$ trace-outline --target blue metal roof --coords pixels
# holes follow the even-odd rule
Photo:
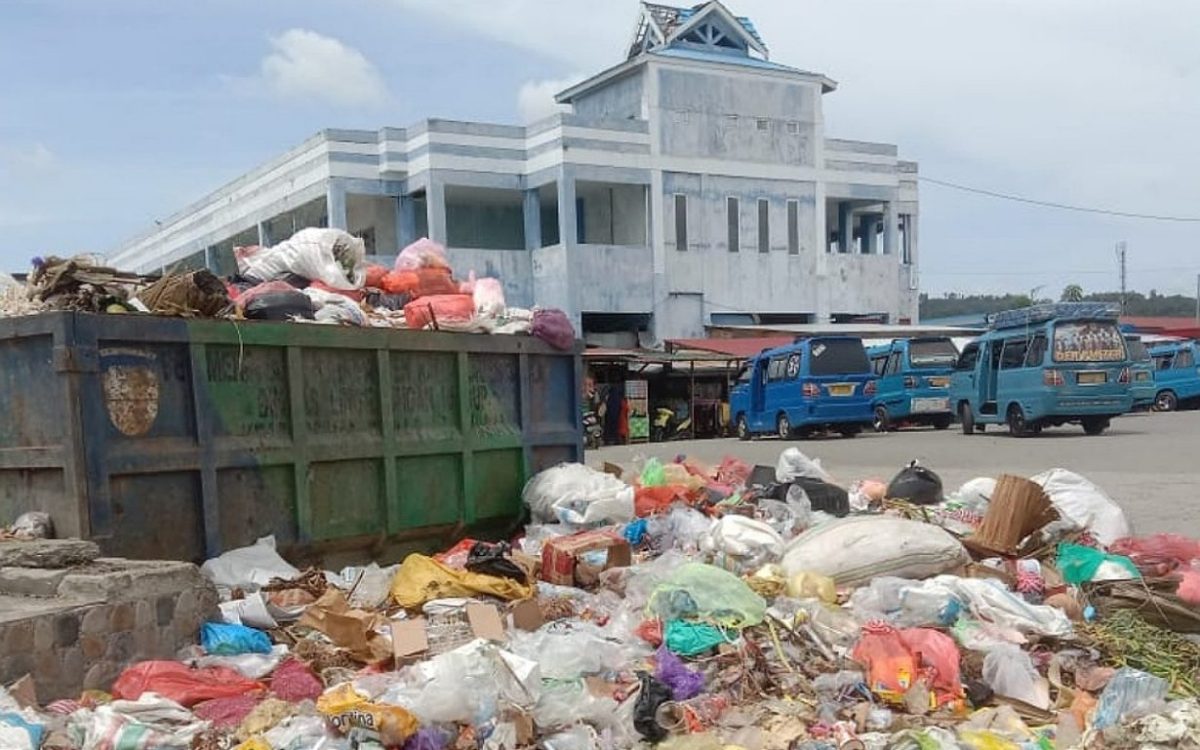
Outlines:
[[[728,54],[717,52],[709,52],[698,49],[675,47],[654,50],[651,54],[669,57],[721,63],[763,69],[810,75],[820,75],[811,72],[756,58],[734,54]]]

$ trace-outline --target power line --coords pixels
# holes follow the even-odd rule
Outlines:
[[[1118,217],[1181,223],[1200,223],[1200,217],[1147,214],[1081,206],[1041,200],[964,185],[920,175],[920,181],[970,193],[1038,206],[1078,212],[1098,214]]]

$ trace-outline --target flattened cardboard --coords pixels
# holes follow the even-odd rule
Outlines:
[[[523,631],[532,632],[541,628],[546,621],[541,608],[535,600],[527,599],[515,603],[511,609],[512,622],[514,627]]]
[[[393,643],[393,654],[397,663],[408,661],[428,651],[429,645],[426,628],[427,622],[423,617],[404,620],[393,620],[390,624]]]
[[[466,607],[467,619],[473,634],[478,638],[493,641],[502,641],[506,639],[506,631],[499,611],[494,605],[477,602],[471,602]]]

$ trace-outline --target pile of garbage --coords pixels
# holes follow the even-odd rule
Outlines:
[[[41,707],[0,694],[0,746],[7,748],[236,748],[242,750],[401,748],[408,750],[580,750],[657,747],[669,750],[814,750],[864,748],[1012,750],[1018,748],[1196,748],[1200,732],[1200,542],[1175,535],[1134,536],[1119,505],[1087,479],[1061,468],[1030,478],[1009,475],[976,479],[947,495],[936,472],[913,463],[891,479],[838,483],[818,462],[789,447],[774,467],[752,466],[732,457],[713,467],[683,456],[669,464],[652,459],[630,469],[564,464],[540,473],[523,490],[531,521],[520,536],[505,543],[466,539],[437,555],[412,554],[396,566],[297,570],[278,554],[270,537],[207,561],[202,569],[223,594],[220,616],[204,626],[198,643],[174,660],[134,663],[110,688]]]
[[[534,335],[563,350],[572,348],[575,334],[569,318],[557,309],[524,309],[507,306],[501,282],[494,278],[476,278],[472,271],[466,280],[455,279],[443,246],[424,238],[403,249],[391,268],[366,263],[364,242],[340,229],[308,228],[271,247],[252,246],[235,248],[238,275],[222,280],[208,270],[170,271],[160,276],[146,276],[109,269],[92,257],[37,258],[24,286],[6,274],[0,274],[0,317],[30,314],[48,309],[98,313],[148,313],[174,316],[306,322],[348,326]]]

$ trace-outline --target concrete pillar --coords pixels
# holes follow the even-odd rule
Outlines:
[[[417,240],[416,219],[416,210],[415,202],[411,196],[401,195],[395,198],[397,242],[397,252]]]
[[[525,247],[528,251],[542,247],[540,194],[538,189],[523,190],[523,208]]]
[[[884,226],[883,244],[882,253],[889,255],[894,255],[897,251],[897,245],[899,234],[899,222],[898,213],[893,202],[888,202],[884,204],[883,220]]]
[[[838,216],[839,220],[838,233],[838,252],[843,254],[852,252],[853,237],[853,208],[851,204],[845,201],[838,202]]]
[[[448,245],[447,236],[445,193],[445,185],[444,181],[431,175],[426,194],[427,225],[429,238],[444,245]]]
[[[578,244],[577,239],[576,195],[574,175],[565,169],[557,184],[558,196],[558,217],[560,241],[566,248]]]
[[[272,244],[272,239],[269,232],[267,222],[261,221],[257,223],[258,243],[260,246],[267,247]]]
[[[347,230],[346,203],[346,195],[345,186],[338,180],[330,178],[327,189],[327,205],[328,227]]]
[[[876,244],[876,231],[879,215],[874,213],[868,213],[859,215],[859,228],[861,240],[861,253],[871,255],[877,251]]]

